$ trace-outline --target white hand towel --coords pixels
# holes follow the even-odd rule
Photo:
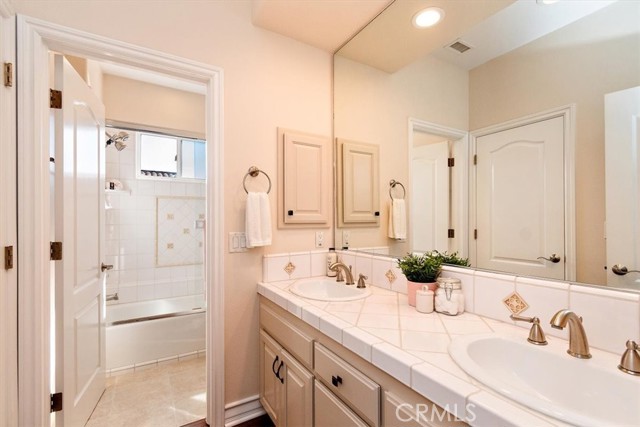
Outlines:
[[[271,245],[272,238],[270,206],[268,194],[264,192],[249,192],[247,196],[245,232],[246,232],[246,242],[248,248]]]
[[[404,199],[392,199],[389,206],[389,212],[388,235],[389,238],[400,240],[405,240],[407,237],[407,229],[406,206]]]

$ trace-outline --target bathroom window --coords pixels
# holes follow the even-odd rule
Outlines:
[[[205,141],[160,134],[138,132],[138,177],[198,180],[204,180],[206,176],[206,150]]]

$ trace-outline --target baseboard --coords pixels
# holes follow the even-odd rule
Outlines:
[[[266,413],[259,401],[259,396],[257,395],[233,402],[225,405],[225,427],[232,427],[266,414]]]

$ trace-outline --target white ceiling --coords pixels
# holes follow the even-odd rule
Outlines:
[[[324,50],[333,53],[384,9],[393,0],[252,0],[252,20],[254,25],[278,33]]]
[[[338,53],[343,56],[388,72],[393,73],[419,58],[431,54],[466,69],[471,69],[507,52],[517,48],[606,6],[618,0],[562,0],[550,5],[534,0],[394,0],[253,0],[253,24],[331,52],[348,42]],[[412,26],[411,20],[415,13],[429,6],[437,6],[445,11],[445,19],[433,28],[417,29]],[[458,39],[474,48],[462,54],[447,48]]]

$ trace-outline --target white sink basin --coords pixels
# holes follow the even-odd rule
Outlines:
[[[541,347],[530,344],[524,339],[509,338],[495,334],[459,336],[453,339],[449,348],[450,355],[461,368],[481,383],[499,393],[528,407],[574,425],[599,427],[606,426],[640,426],[640,378],[623,373],[618,370],[619,356],[592,349],[593,359],[578,359],[566,354],[567,342],[562,340],[551,340],[548,346]]]
[[[370,287],[359,289],[354,285],[347,285],[343,282],[336,282],[335,279],[323,278],[311,278],[296,281],[289,289],[292,293],[305,298],[324,301],[351,301],[365,298],[371,294]]]

